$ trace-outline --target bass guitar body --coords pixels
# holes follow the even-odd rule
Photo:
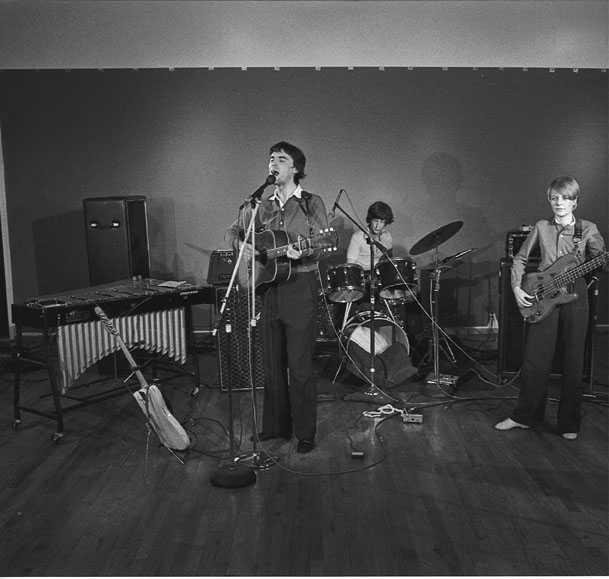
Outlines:
[[[574,301],[578,297],[577,293],[570,293],[565,281],[572,282],[581,275],[571,276],[566,274],[577,269],[578,262],[574,255],[570,254],[561,257],[544,271],[525,274],[521,286],[524,291],[534,297],[533,304],[528,307],[519,308],[522,316],[528,323],[536,323],[542,321],[553,311],[556,306]]]

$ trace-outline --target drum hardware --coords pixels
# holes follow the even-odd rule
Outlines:
[[[455,221],[439,228],[426,235],[413,246],[410,253],[417,255],[434,249],[433,264],[428,270],[432,276],[430,287],[430,317],[432,332],[432,340],[431,344],[433,361],[433,377],[425,379],[427,384],[434,384],[440,387],[448,384],[455,385],[457,378],[449,375],[439,374],[439,355],[441,349],[452,365],[456,365],[456,358],[445,336],[440,337],[438,319],[438,303],[440,287],[440,280],[442,272],[452,268],[454,261],[473,250],[465,250],[443,260],[439,260],[438,247],[449,239],[459,231],[463,225],[463,221]],[[428,358],[429,350],[419,364]]]

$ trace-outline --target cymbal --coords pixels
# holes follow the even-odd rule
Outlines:
[[[463,225],[463,221],[455,221],[436,229],[419,240],[410,250],[410,255],[419,255],[437,247],[448,240],[460,230]]]

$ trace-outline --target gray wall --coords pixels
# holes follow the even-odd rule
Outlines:
[[[607,238],[607,141],[608,81],[606,72],[559,70],[385,69],[357,69],[350,71],[342,69],[218,70],[3,71],[0,103],[15,299],[88,285],[81,199],[90,196],[140,194],[150,198],[153,274],[204,282],[211,250],[224,247],[224,228],[233,218],[240,202],[265,179],[269,144],[284,138],[302,147],[308,158],[306,188],[321,194],[330,207],[340,187],[346,189],[356,214],[362,217],[370,201],[380,199],[390,202],[397,216],[392,229],[399,253],[403,253],[425,234],[453,220],[464,220],[464,228],[440,248],[442,257],[470,247],[480,248],[461,266],[447,275],[443,291],[444,323],[485,325],[489,310],[497,311],[497,272],[507,231],[549,214],[543,192],[549,180],[558,174],[574,174],[584,188],[578,214],[596,221]],[[350,228],[340,216],[335,222],[345,240]],[[607,322],[606,290],[602,292],[601,320]],[[430,260],[428,254],[416,258],[420,267]]]
[[[0,2],[0,68],[25,68],[214,67],[335,66],[560,67],[603,68],[609,65],[608,42],[608,0],[523,0],[297,1],[223,1],[133,0],[83,2],[79,0],[29,0],[16,2]]]

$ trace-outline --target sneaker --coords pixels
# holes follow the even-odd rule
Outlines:
[[[507,431],[516,428],[529,429],[530,426],[516,422],[510,418],[507,418],[494,425],[494,429],[501,431]]]
[[[566,439],[567,440],[576,440],[578,437],[578,433],[574,432],[566,432],[561,434],[562,438]]]

